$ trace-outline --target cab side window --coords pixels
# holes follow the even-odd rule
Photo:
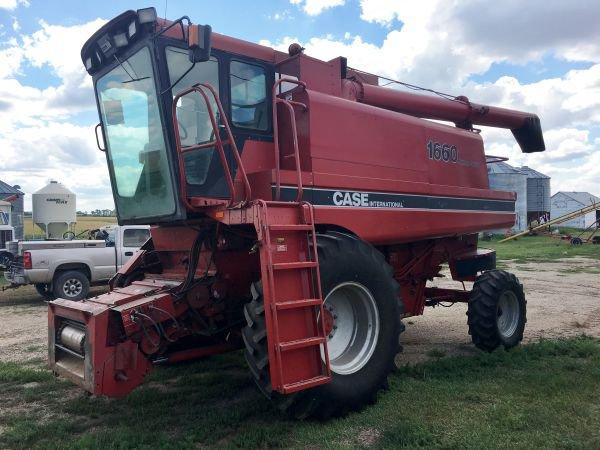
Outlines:
[[[123,247],[140,247],[147,241],[150,236],[150,231],[147,229],[125,229],[123,236]]]
[[[245,128],[263,131],[268,130],[270,119],[268,112],[266,89],[266,77],[264,69],[262,67],[238,61],[232,60],[230,64],[231,111],[233,124],[239,128]]]

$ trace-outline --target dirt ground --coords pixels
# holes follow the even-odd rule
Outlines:
[[[515,263],[503,261],[504,268],[515,273],[523,283],[528,303],[527,322],[525,333],[525,342],[535,341],[541,338],[567,337],[584,333],[591,336],[600,337],[600,261],[586,258],[571,258],[552,262]],[[0,292],[0,361],[21,361],[45,359],[47,340],[47,307],[32,287],[25,290]],[[401,339],[405,351],[398,356],[397,364],[413,363],[445,355],[470,354],[478,352],[471,343],[466,324],[466,304],[457,304],[450,308],[439,307],[426,309],[424,316],[405,319],[406,330]],[[452,281],[442,279],[434,283],[439,286],[456,286]],[[101,293],[103,288],[93,290],[94,295]]]
[[[600,261],[589,258],[578,257],[546,262],[515,263],[510,261],[502,261],[502,268],[515,274],[523,285],[527,301],[527,321],[524,337],[525,342],[537,341],[541,338],[551,338],[568,337],[583,334],[600,338]],[[457,304],[449,308],[440,307],[426,308],[424,316],[405,319],[406,330],[401,339],[405,351],[398,357],[397,363],[413,363],[429,359],[432,350],[438,355],[471,354],[479,351],[472,345],[467,327],[466,304]],[[444,279],[431,284],[440,287],[453,287],[457,283]],[[472,288],[470,283],[466,283],[468,289]]]

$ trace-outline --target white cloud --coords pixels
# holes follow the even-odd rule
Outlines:
[[[0,0],[0,9],[13,10],[14,10],[20,5],[27,7],[31,4],[28,0]]]
[[[78,209],[94,209],[98,207],[112,207],[107,167],[104,154],[96,148],[92,126],[78,126],[65,122],[41,121],[36,125],[15,128],[11,133],[0,133],[0,147],[2,151],[0,162],[0,169],[2,180],[11,184],[19,184],[28,195],[44,186],[51,178],[62,182],[79,195],[78,202]],[[27,195],[26,199],[29,206],[31,197]]]
[[[34,66],[39,67],[46,65],[53,69],[56,74],[64,80],[75,78],[90,80],[85,71],[79,54],[82,46],[87,39],[107,21],[101,19],[97,19],[82,25],[68,26],[51,25],[43,21],[39,22],[41,29],[29,36],[23,36],[23,48],[26,53],[28,61]]]
[[[68,27],[50,25],[42,21],[39,30],[30,35],[22,35],[7,42],[0,49],[0,171],[3,181],[21,185],[26,193],[30,194],[45,185],[49,179],[57,179],[79,194],[78,209],[112,208],[112,199],[104,154],[96,148],[93,127],[78,125],[78,113],[95,111],[94,95],[91,86],[91,80],[84,70],[79,54],[83,42],[103,24],[103,20],[98,19],[89,23]],[[19,76],[27,71],[28,65],[50,71],[55,75],[58,82],[44,89],[27,85]]]
[[[321,14],[324,10],[332,8],[337,6],[341,6],[345,4],[345,0],[290,0],[290,3],[301,6],[304,12],[311,16],[315,16]]]
[[[267,16],[268,19],[276,21],[291,20],[295,18],[292,15],[289,10],[284,10],[280,12],[275,12],[274,14],[270,15]]]
[[[553,176],[553,190],[573,188],[574,173],[585,166],[587,176],[575,177],[581,184],[578,189],[600,193],[600,175],[591,162],[600,159],[600,141],[592,141],[590,130],[600,130],[600,44],[600,27],[591,24],[600,22],[600,3],[581,0],[566,2],[555,0],[534,0],[527,2],[513,0],[497,3],[474,0],[425,0],[418,2],[408,2],[377,0],[361,0],[361,19],[389,28],[381,45],[375,45],[347,32],[339,41],[329,36],[313,37],[301,43],[309,55],[327,60],[339,56],[346,56],[350,66],[396,79],[456,94],[467,94],[473,101],[538,113],[541,119],[547,146],[547,152],[529,155],[521,153],[509,130],[484,129],[483,133],[488,153],[509,156],[515,165],[527,164]],[[549,54],[559,59],[589,61],[595,64],[586,69],[572,70],[562,76],[526,83],[507,76],[485,83],[476,83],[468,80],[472,75],[485,73],[493,63],[506,62],[521,64],[536,61]],[[297,39],[286,37],[273,44],[282,50]]]
[[[507,0],[500,2],[485,0],[424,0],[417,2],[410,2],[383,0],[360,0],[361,19],[389,27],[395,19],[403,22],[404,26],[421,28],[421,38],[427,41],[437,41],[445,35],[447,42],[470,49],[471,56],[483,54],[496,60],[503,60],[510,58],[512,62],[522,62],[541,57],[549,50],[561,57],[572,60],[596,61],[600,56],[600,47],[597,43],[600,38],[600,4],[587,0],[530,0],[526,2],[519,0]]]
[[[9,42],[9,46],[0,50],[0,79],[4,79],[11,76],[15,75],[19,70],[23,60],[23,49],[19,47],[13,37],[13,41]]]
[[[86,39],[106,21],[97,19],[85,24],[68,27],[50,25],[41,20],[39,30],[30,35],[26,35],[11,39],[0,52],[0,115],[3,119],[0,123],[0,132],[9,132],[11,128],[22,124],[29,125],[39,120],[64,119],[79,112],[95,108],[93,93],[91,87],[91,79],[85,71],[79,55],[80,49]],[[59,84],[42,89],[29,86],[21,82],[18,77],[29,65],[38,68],[47,68],[60,80]]]

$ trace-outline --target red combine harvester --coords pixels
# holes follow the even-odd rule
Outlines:
[[[151,239],[112,280],[110,293],[79,302],[56,299],[49,306],[49,357],[52,370],[97,395],[124,396],[143,382],[144,376],[155,364],[180,361],[242,348],[259,389],[295,417],[328,416],[359,408],[372,400],[386,382],[398,350],[403,317],[423,314],[424,307],[446,302],[468,302],[468,329],[476,346],[484,350],[513,347],[522,340],[527,308],[521,284],[514,275],[495,269],[494,251],[477,249],[478,231],[511,227],[515,220],[515,193],[490,191],[482,140],[474,124],[510,129],[525,153],[545,150],[539,119],[536,115],[472,103],[465,97],[444,98],[414,94],[378,86],[378,77],[348,68],[344,57],[323,61],[306,56],[297,44],[287,53],[214,33],[209,26],[193,25],[187,16],[173,22],[157,18],[154,8],[125,12],[103,26],[86,42],[81,53],[84,65],[93,79],[101,121],[95,131],[105,147],[119,224],[152,223]],[[473,290],[428,287],[426,283],[439,275],[443,264],[448,262],[454,281],[475,281]],[[453,127],[425,119],[435,119],[455,123]]]

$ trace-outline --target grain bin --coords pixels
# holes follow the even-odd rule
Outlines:
[[[551,209],[550,177],[539,172],[527,166],[522,166],[519,170],[527,176],[527,222],[537,221],[541,217],[545,215],[549,218]]]
[[[488,173],[490,188],[494,190],[516,192],[517,198],[515,206],[515,210],[517,217],[515,224],[511,229],[515,231],[524,231],[527,227],[527,176],[519,170],[502,161],[496,162],[492,162],[492,156],[488,160]],[[504,232],[506,230],[495,230]]]
[[[56,181],[51,181],[48,185],[32,194],[33,222],[41,228],[45,233],[47,239],[62,239],[65,232],[71,230],[76,221],[76,198],[75,194]]]

